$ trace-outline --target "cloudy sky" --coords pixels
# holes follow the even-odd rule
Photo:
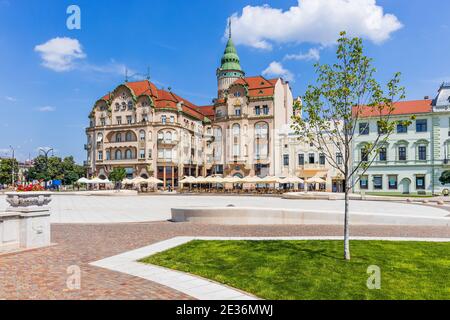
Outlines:
[[[83,146],[85,140],[84,129],[88,122],[87,117],[94,102],[124,80],[125,67],[137,80],[150,69],[151,79],[160,87],[170,87],[181,96],[200,105],[209,104],[216,91],[215,71],[223,51],[228,19],[232,19],[232,32],[241,60],[242,66],[248,75],[282,76],[290,81],[294,95],[302,95],[307,85],[314,80],[313,64],[318,61],[325,63],[333,63],[336,38],[341,30],[347,30],[349,34],[364,38],[366,53],[374,59],[380,81],[385,81],[396,71],[402,72],[408,99],[422,99],[425,95],[434,96],[440,83],[445,80],[450,81],[450,40],[449,1],[435,0],[281,0],[274,1],[208,0],[183,1],[167,0],[90,1],[78,0],[0,0],[0,111],[0,156],[7,156],[9,145],[13,145],[21,159],[36,155],[38,147],[54,147],[58,156],[73,155],[81,162],[85,157]],[[67,9],[73,3],[81,8],[81,30],[67,29]]]

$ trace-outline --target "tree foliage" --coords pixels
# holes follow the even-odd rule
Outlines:
[[[117,183],[120,182],[125,179],[126,175],[126,170],[123,168],[115,168],[110,172],[109,176],[109,180]]]
[[[39,156],[34,159],[34,163],[33,167],[29,169],[27,176],[28,180],[42,180],[46,181],[55,180],[62,180],[63,184],[68,185],[72,184],[85,175],[85,171],[84,167],[76,164],[72,156],[66,157],[62,159],[58,157],[48,157],[48,159],[44,156]]]
[[[0,159],[0,184],[11,184],[12,180],[12,174],[13,170],[12,169],[14,168],[15,177],[15,181],[17,181],[18,175],[18,171],[19,169],[17,160],[9,158],[3,158],[5,159]]]
[[[447,171],[443,171],[440,178],[439,177],[439,181],[440,181],[442,185],[449,184],[450,184],[450,172],[448,169]]]

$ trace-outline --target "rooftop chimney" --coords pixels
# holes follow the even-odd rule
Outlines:
[[[425,100],[429,100],[431,98],[429,96],[425,96],[424,99]]]

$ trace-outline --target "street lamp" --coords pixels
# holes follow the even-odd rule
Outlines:
[[[53,148],[39,148],[39,153],[43,153],[45,157],[45,171],[47,175],[48,173],[48,154],[54,150]],[[47,190],[47,180],[45,180],[45,187]]]
[[[11,163],[12,169],[11,182],[13,187],[15,187],[15,170],[14,166],[15,162],[15,150],[11,145],[9,146],[12,151],[12,156]]]

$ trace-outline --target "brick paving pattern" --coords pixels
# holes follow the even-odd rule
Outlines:
[[[0,299],[191,299],[187,295],[146,280],[90,266],[91,262],[177,236],[293,236],[342,235],[342,226],[236,226],[196,225],[188,223],[176,224],[167,222],[150,223],[87,225],[52,225],[52,242],[57,244],[51,247],[15,254],[0,256]],[[442,227],[427,227],[353,226],[351,235],[358,236],[440,237],[450,237],[450,228]],[[67,268],[75,264],[81,268],[81,289],[72,291],[67,288],[66,283],[68,277]]]

